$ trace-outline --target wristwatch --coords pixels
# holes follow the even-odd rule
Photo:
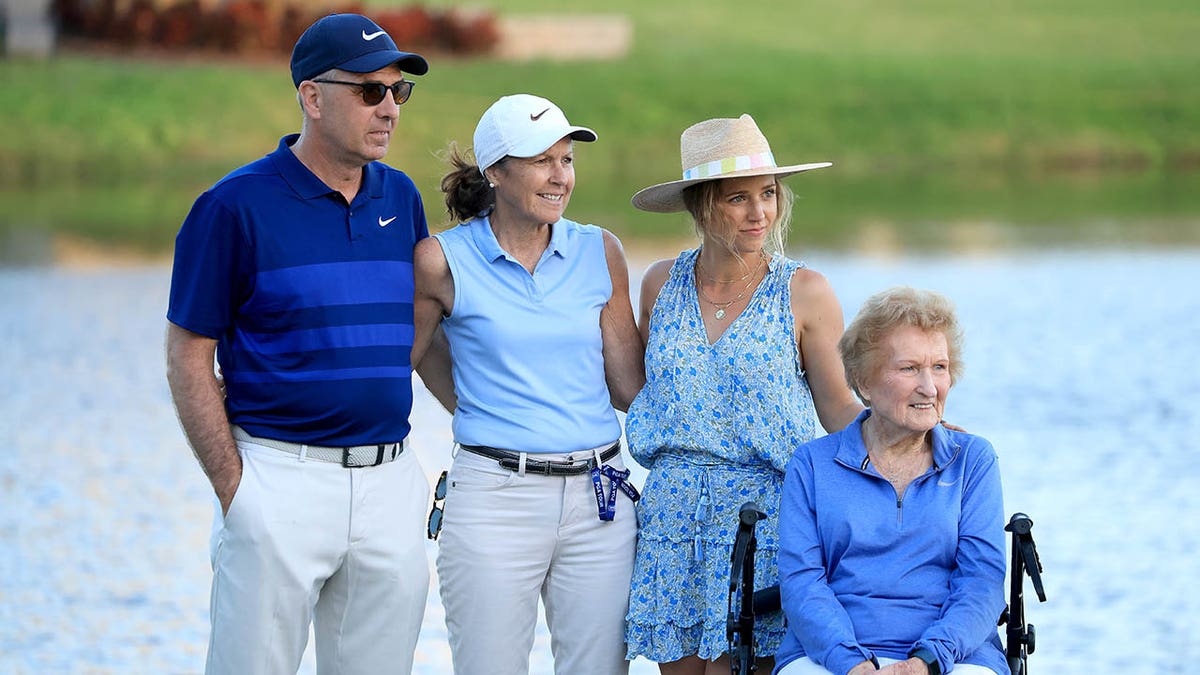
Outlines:
[[[909,652],[909,658],[918,658],[926,664],[930,675],[941,675],[940,667],[937,659],[931,650],[923,647],[918,647]]]

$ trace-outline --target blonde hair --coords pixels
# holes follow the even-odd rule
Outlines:
[[[838,344],[844,367],[847,383],[864,404],[868,403],[862,396],[859,385],[876,372],[881,365],[879,361],[883,340],[898,326],[911,326],[927,331],[939,331],[945,336],[948,351],[951,386],[961,377],[963,370],[961,357],[962,335],[952,302],[940,293],[903,286],[889,289],[871,296],[863,304],[857,315],[846,329]]]
[[[722,179],[703,182],[690,186],[682,192],[684,204],[692,219],[697,236],[703,240],[707,235],[720,243],[728,250],[735,253],[732,242],[732,238],[720,236],[713,230],[728,230],[728,224],[719,207]],[[768,234],[766,249],[770,252],[783,253],[792,216],[794,193],[776,177],[775,181],[777,208],[776,217]],[[722,228],[713,228],[714,224],[727,226]]]

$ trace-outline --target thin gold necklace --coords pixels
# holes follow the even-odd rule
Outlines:
[[[713,284],[731,284],[746,281],[750,276],[758,271],[758,264],[754,268],[750,269],[738,279],[718,279],[704,275],[705,280]],[[759,257],[760,263],[767,258],[765,251],[759,249]],[[700,258],[697,256],[696,269],[699,274],[703,273],[701,269]]]
[[[766,258],[765,254],[760,251],[759,263],[754,268],[744,279],[749,277],[749,280],[738,295],[729,301],[718,303],[706,295],[698,276],[696,279],[696,287],[700,298],[715,307],[714,318],[721,321],[727,314],[726,309],[732,305],[745,297],[757,279],[757,274]],[[699,258],[697,258],[697,267],[699,267]]]

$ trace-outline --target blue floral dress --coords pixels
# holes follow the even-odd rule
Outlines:
[[[699,248],[679,254],[653,308],[646,357],[647,384],[630,407],[625,427],[632,456],[650,471],[638,506],[639,532],[626,631],[627,659],[642,656],[661,663],[692,655],[712,660],[727,652],[726,623],[732,551],[741,504],[753,500],[768,516],[757,524],[756,590],[777,584],[778,515],[784,472],[794,449],[815,436],[816,416],[812,398],[801,364],[790,305],[790,279],[803,264],[775,255],[746,309],[714,344],[708,344],[693,276]],[[782,614],[755,617],[755,647],[758,655],[774,655],[785,633]]]

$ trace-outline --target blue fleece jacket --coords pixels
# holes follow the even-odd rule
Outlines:
[[[1004,675],[1008,673],[996,622],[1004,607],[1005,549],[1002,492],[996,453],[986,439],[936,426],[932,432],[934,466],[911,483],[901,496],[868,462],[861,429],[869,409],[843,430],[800,446],[789,463],[780,510],[779,570],[783,605],[789,630],[776,656],[777,669],[805,655],[836,675],[843,675],[860,662],[876,656],[903,659],[915,648],[924,647],[936,655],[943,673],[949,673],[957,662],[984,666]]]

